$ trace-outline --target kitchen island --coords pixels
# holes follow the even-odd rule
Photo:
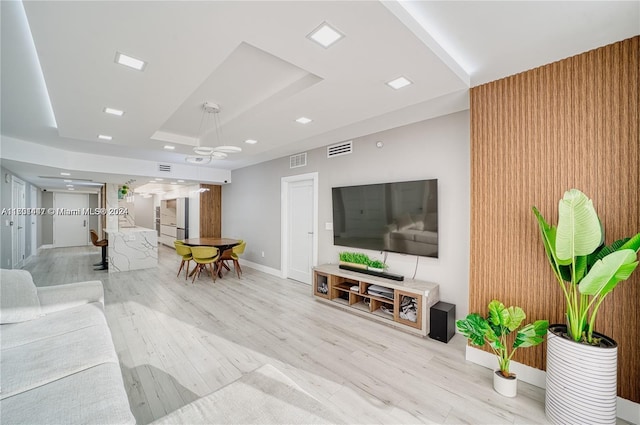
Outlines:
[[[109,273],[119,272],[151,268],[157,267],[158,261],[158,236],[156,230],[140,227],[126,227],[118,229],[105,229],[108,240],[108,267]]]

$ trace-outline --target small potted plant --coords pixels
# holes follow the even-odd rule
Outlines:
[[[526,325],[517,332],[513,343],[509,344],[509,335],[518,329],[526,317],[525,313],[522,308],[515,306],[505,307],[503,303],[497,300],[492,300],[488,306],[488,317],[484,318],[479,313],[471,313],[465,319],[456,321],[457,329],[475,345],[481,346],[487,343],[497,357],[499,369],[494,372],[493,379],[493,385],[496,392],[508,397],[514,397],[517,393],[517,378],[509,369],[511,359],[518,348],[535,346],[541,343],[549,325],[547,320],[539,320]]]
[[[382,273],[388,266],[383,262],[379,260],[373,260],[369,259],[367,265],[368,270],[374,271]]]
[[[566,324],[555,324],[550,326],[548,335],[545,404],[546,415],[555,423],[578,423],[588,416],[593,423],[616,423],[617,370],[617,343],[612,339],[595,331],[596,315],[605,298],[621,281],[629,278],[638,265],[637,252],[640,247],[640,233],[630,238],[624,238],[605,246],[603,228],[591,200],[578,189],[567,190],[559,202],[557,227],[548,224],[536,207],[532,208],[538,222],[544,247],[552,270],[566,301]],[[589,405],[588,413],[575,406]]]
[[[340,264],[348,265],[349,266],[362,269],[366,269],[369,261],[369,259],[367,255],[361,253],[349,252],[340,252],[339,255]]]

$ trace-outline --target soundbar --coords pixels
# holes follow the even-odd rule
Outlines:
[[[354,267],[348,265],[340,264],[338,268],[342,269],[362,273],[375,276],[393,280],[398,281],[403,281],[405,276],[385,272],[381,272],[365,269]]]

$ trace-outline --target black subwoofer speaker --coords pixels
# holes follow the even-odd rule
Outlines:
[[[429,337],[433,339],[447,343],[452,338],[455,333],[455,306],[456,305],[440,301],[438,302],[430,308],[430,330]]]

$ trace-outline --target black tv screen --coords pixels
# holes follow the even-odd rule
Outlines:
[[[438,257],[438,222],[437,179],[373,184],[332,188],[334,245],[431,257]]]

